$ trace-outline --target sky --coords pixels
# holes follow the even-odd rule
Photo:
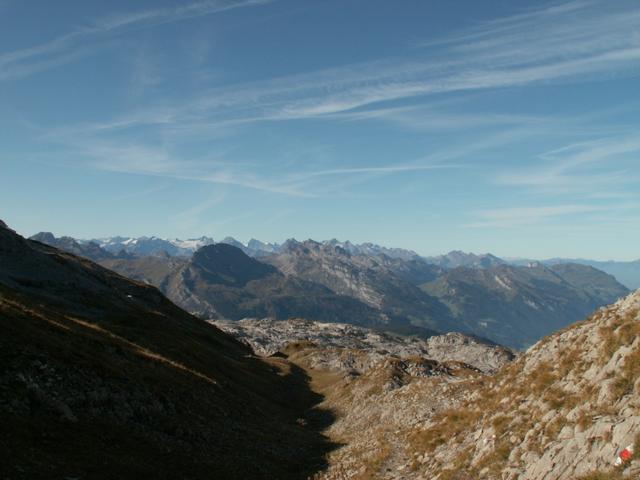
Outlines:
[[[388,0],[198,0],[194,1],[0,0],[0,218],[24,236],[44,231],[81,238],[154,235],[167,238],[226,237],[280,242],[288,238],[339,239],[412,249],[425,256],[458,249],[531,258],[561,257],[628,260],[640,258],[640,3],[636,0],[506,1]]]

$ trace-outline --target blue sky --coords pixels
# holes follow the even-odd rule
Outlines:
[[[281,241],[289,237],[365,241],[413,249],[426,255],[457,249],[508,256],[634,259],[640,257],[640,8],[638,0],[541,2],[513,1],[292,1],[276,0],[158,1],[63,1],[0,0],[0,217],[25,236],[41,230],[83,238],[116,235],[178,237],[212,236]]]

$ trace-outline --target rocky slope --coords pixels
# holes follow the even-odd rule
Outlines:
[[[397,265],[403,261],[383,256],[353,255],[338,245],[324,244],[308,240],[304,242],[288,241],[277,255],[267,256],[262,260],[274,266],[289,277],[295,277],[323,285],[337,294],[352,297],[382,312],[390,318],[439,331],[455,331],[456,327],[446,306],[411,283],[406,277],[419,275],[407,267],[402,274],[396,272],[402,268]],[[423,276],[433,278],[437,276],[436,269],[425,262]]]
[[[491,339],[496,342],[515,348],[525,348],[543,336],[582,318],[598,307],[613,302],[629,291],[609,275],[590,267],[576,264],[561,264],[548,267],[538,263],[525,267],[505,265],[483,269],[469,268],[459,268],[446,272],[435,280],[420,287],[445,303],[459,323],[460,330]]]
[[[542,340],[493,376],[484,375],[466,364],[450,361],[437,362],[421,356],[398,357],[390,355],[371,363],[370,351],[353,348],[326,348],[307,340],[285,346],[280,354],[304,369],[312,380],[312,387],[323,394],[322,408],[334,412],[335,419],[324,433],[341,446],[327,455],[328,467],[312,477],[321,480],[363,479],[454,480],[614,480],[639,477],[640,460],[637,456],[640,448],[640,291],[596,312],[590,318]]]
[[[22,479],[45,478],[228,478],[303,479],[324,467],[323,455],[332,446],[318,430],[331,421],[331,413],[312,408],[321,398],[309,389],[307,377],[300,369],[280,358],[257,359],[245,345],[175,306],[151,286],[126,279],[91,262],[40,243],[23,239],[0,222],[0,416],[2,423],[0,438],[0,471],[3,478]],[[302,428],[296,419],[316,416]]]
[[[410,431],[459,402],[467,395],[467,384],[490,378],[486,373],[495,371],[513,360],[513,354],[504,348],[487,344],[460,334],[451,334],[432,337],[426,340],[389,334],[344,324],[331,324],[296,320],[282,321],[248,319],[237,322],[217,321],[216,325],[253,346],[263,354],[283,357],[303,369],[310,378],[312,388],[324,397],[320,409],[333,412],[334,420],[324,432],[339,447],[328,455],[326,469],[313,475],[313,479],[386,478],[388,472],[393,472],[395,478],[404,478],[407,438],[399,433]]]
[[[640,472],[640,461],[633,454],[630,460],[614,468],[614,463],[624,449],[635,444],[636,456],[640,445],[640,292],[636,292],[612,305],[597,311],[588,319],[540,341],[525,354],[461,403],[458,409],[450,411],[415,429],[407,448],[407,456],[421,459],[412,465],[415,472],[405,478],[458,478],[539,480],[636,478]]]
[[[467,364],[486,373],[493,373],[514,358],[513,353],[502,347],[488,344],[479,340],[457,333],[433,336],[426,339],[397,335],[347,324],[333,323],[323,323],[300,319],[279,320],[267,319],[245,319],[238,321],[211,321],[214,325],[238,339],[249,344],[260,355],[269,356],[281,351],[290,343],[307,342],[319,350],[326,349],[336,350],[341,349],[362,351],[368,358],[365,364],[370,365],[387,358],[423,357],[440,362],[457,361]],[[331,369],[341,369],[341,365],[333,364]]]

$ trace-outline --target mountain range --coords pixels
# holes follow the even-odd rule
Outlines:
[[[355,244],[347,241],[332,239],[320,243],[331,246],[338,246],[353,255],[370,255],[377,256],[384,255],[388,257],[406,260],[422,260],[445,269],[451,269],[459,267],[478,268],[487,268],[507,264],[517,266],[526,266],[531,263],[541,263],[545,265],[553,265],[559,263],[574,263],[591,266],[612,275],[621,283],[630,289],[640,288],[640,259],[633,261],[603,261],[575,258],[554,258],[541,260],[521,258],[500,258],[490,253],[480,254],[468,253],[457,250],[442,255],[422,257],[414,251],[400,248],[390,248],[370,243]],[[246,254],[255,258],[259,258],[279,253],[287,243],[270,243],[252,239],[245,244],[231,237],[226,237],[217,242],[213,238],[204,236],[196,239],[181,240],[177,239],[163,239],[156,237],[124,237],[118,236],[87,240],[81,240],[65,237],[56,240],[50,232],[42,232],[31,237],[49,244],[60,240],[76,242],[76,251],[84,250],[80,255],[96,260],[107,254],[99,251],[90,252],[97,246],[109,253],[115,255],[131,254],[141,256],[160,254],[189,257],[200,247],[214,243],[227,243],[240,249]]]
[[[252,243],[255,248],[261,247],[259,255],[249,256],[246,249],[226,243],[203,245],[190,256],[173,256],[165,251],[155,251],[150,255],[141,256],[122,250],[115,255],[94,242],[74,242],[66,237],[60,239],[41,233],[31,238],[83,255],[130,278],[154,285],[178,305],[203,318],[237,320],[248,317],[284,319],[296,317],[320,321],[346,323],[426,336],[439,332],[461,331],[515,348],[525,348],[543,336],[584,316],[594,308],[614,301],[629,291],[610,276],[591,267],[575,264],[559,264],[547,266],[537,263],[521,266],[510,265],[491,255],[476,255],[454,252],[436,261],[421,257],[412,252],[380,248],[367,244],[363,247],[335,241],[322,242],[289,240],[278,246]]]

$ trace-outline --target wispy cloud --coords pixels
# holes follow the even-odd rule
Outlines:
[[[348,111],[352,120],[406,117],[409,111],[391,111],[385,103],[451,92],[467,92],[553,82],[579,82],[596,78],[630,74],[640,66],[640,36],[636,30],[640,20],[640,9],[636,2],[571,1],[553,4],[528,12],[486,23],[464,33],[437,40],[439,50],[432,50],[434,42],[424,44],[411,61],[398,57],[309,72],[250,83],[214,88],[169,107],[170,121],[179,124],[214,128],[222,124],[243,124],[261,121],[277,121],[316,118],[333,118]],[[97,28],[110,29],[162,21],[208,12],[217,7],[199,7],[181,12],[160,10],[108,22]],[[166,112],[160,112],[159,119],[151,112],[129,114],[129,120],[139,124],[156,124],[167,120]],[[432,125],[444,119],[425,116],[423,125]],[[490,120],[499,122],[522,119],[496,118]],[[232,5],[245,6],[256,2],[245,2]]]
[[[95,20],[88,24],[68,33],[41,44],[22,49],[0,54],[0,80],[16,79],[72,62],[95,51],[95,45],[130,31],[157,26],[235,9],[270,3],[273,0],[206,0],[174,7],[164,8],[117,14]]]
[[[529,115],[451,113],[435,102],[421,104],[428,96],[450,92],[467,92],[561,81],[582,81],[603,76],[624,75],[640,65],[640,36],[637,32],[640,10],[636,2],[621,1],[614,4],[594,0],[559,2],[483,24],[466,32],[421,45],[413,60],[390,58],[241,84],[212,88],[150,108],[131,111],[105,121],[51,129],[44,137],[84,153],[96,169],[224,184],[295,196],[315,196],[324,190],[316,184],[327,178],[341,177],[331,188],[339,188],[380,176],[445,168],[459,168],[465,156],[542,134],[553,135],[562,122]],[[424,160],[383,165],[347,165],[336,169],[333,161],[311,168],[303,165],[265,173],[222,164],[215,160],[204,162],[183,158],[172,151],[170,142],[186,141],[191,135],[206,138],[261,122],[278,122],[311,119],[334,121],[389,121],[407,129],[440,130],[492,128],[498,132],[430,153]],[[42,45],[0,56],[0,67],[21,75],[19,67],[36,68],[40,59],[56,62],[80,51],[78,46],[135,30],[232,9],[262,4],[268,0],[199,2],[180,7],[152,10],[109,17]],[[575,146],[541,156],[538,167],[500,173],[494,181],[500,185],[538,189],[585,188],[589,185],[630,181],[625,169],[587,171],[602,159],[631,154],[637,149],[637,139],[618,146],[611,142],[601,145]],[[150,66],[141,65],[141,83],[157,81]],[[134,139],[143,128],[146,145]],[[76,144],[78,136],[87,140],[83,145]],[[562,133],[569,134],[570,127],[563,124]]]
[[[640,37],[637,33],[637,25],[640,20],[640,9],[635,3],[621,3],[604,11],[604,2],[569,2],[488,23],[469,33],[443,40],[444,48],[436,53],[428,51],[423,60],[406,61],[395,59],[372,62],[277,79],[266,85],[252,85],[215,92],[209,100],[203,102],[203,107],[210,109],[256,104],[267,108],[269,117],[286,119],[316,117],[351,110],[380,102],[448,92],[519,86],[535,83],[570,79],[580,81],[600,75],[624,74],[640,63]]]
[[[598,205],[586,205],[570,204],[568,205],[536,206],[537,207],[514,207],[498,209],[484,210],[476,213],[478,221],[468,224],[467,227],[476,228],[498,228],[519,227],[527,225],[537,224],[551,218],[559,217],[574,216],[582,214],[603,211],[605,207]]]
[[[165,183],[150,187],[146,189],[140,190],[134,190],[127,193],[121,194],[114,197],[111,199],[116,201],[129,200],[135,198],[139,198],[158,193],[167,189],[169,185]]]
[[[640,136],[611,137],[571,144],[539,155],[539,164],[533,167],[503,173],[497,176],[495,180],[498,184],[509,186],[530,188],[538,191],[572,193],[576,191],[591,195],[598,193],[605,196],[609,190],[598,191],[598,188],[606,188],[619,187],[640,181],[640,176],[637,172],[637,165],[640,154]]]
[[[167,149],[160,147],[152,147],[140,144],[131,144],[125,145],[113,143],[98,142],[94,140],[84,142],[76,142],[73,147],[77,154],[86,159],[89,167],[105,171],[151,176],[180,180],[236,186],[272,193],[301,197],[310,196],[310,193],[299,189],[297,185],[263,177],[241,170],[231,168],[228,162],[220,161],[214,158],[200,161],[184,159]]]
[[[460,168],[465,166],[450,164],[445,165],[425,164],[400,164],[398,165],[376,166],[372,166],[345,168],[339,168],[306,172],[304,173],[295,174],[292,178],[301,179],[308,179],[316,177],[355,174],[364,174],[368,173],[381,174],[389,174],[407,172],[413,172],[430,170]]]

